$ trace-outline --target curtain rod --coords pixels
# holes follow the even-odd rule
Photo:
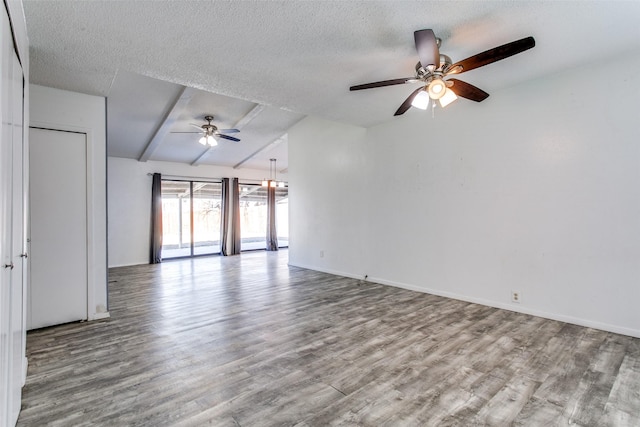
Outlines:
[[[195,181],[218,181],[218,182],[222,180],[222,178],[212,177],[199,177],[185,176],[175,175],[161,174],[162,179],[182,180]],[[147,173],[147,176],[152,176],[155,174],[151,173]]]
[[[216,178],[196,177],[173,175],[167,175],[161,174],[162,179],[185,180],[191,181],[210,182],[212,181],[217,182],[221,182],[222,178]],[[244,183],[260,183],[263,181],[259,179],[251,179],[237,178]],[[153,176],[153,173],[147,173],[147,176]]]

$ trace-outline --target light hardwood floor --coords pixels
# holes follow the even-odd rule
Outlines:
[[[327,426],[450,426],[505,425],[640,426],[640,340],[536,317],[287,266],[287,250],[276,253],[255,252],[233,257],[216,257],[110,269],[110,320],[71,324],[29,332],[27,344],[29,369],[18,426]]]

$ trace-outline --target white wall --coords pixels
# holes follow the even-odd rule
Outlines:
[[[87,134],[88,176],[88,230],[89,234],[88,249],[89,297],[90,301],[88,319],[95,319],[107,316],[107,263],[106,216],[107,212],[106,201],[106,119],[105,98],[87,95],[40,86],[30,85],[30,126],[44,127],[53,129],[79,131]]]
[[[194,166],[178,163],[150,161],[141,163],[136,160],[113,157],[108,157],[108,187],[109,225],[108,229],[109,267],[143,264],[149,263],[151,188],[152,179],[149,173],[160,173],[167,176],[173,176],[216,179],[237,177],[242,179],[261,180],[266,176],[264,170],[240,169],[204,165]],[[279,178],[286,179],[286,175],[279,173]]]
[[[366,249],[365,234],[369,217],[367,193],[370,160],[367,153],[365,139],[366,129],[328,121],[308,116],[292,128],[287,135],[296,142],[289,145],[289,172],[290,176],[289,191],[290,214],[289,257],[292,265],[321,270],[344,276],[358,276],[364,272],[366,258],[362,254]]]
[[[640,128],[640,79],[634,71],[640,66],[640,55],[630,59],[563,73],[497,92],[480,105],[463,99],[444,110],[438,109],[434,120],[429,113],[411,110],[404,116],[368,130],[344,135],[344,125],[306,118],[289,132],[291,264],[358,277],[368,274],[369,280],[514,310],[640,337],[640,286]],[[309,163],[313,163],[311,174],[331,173],[335,155],[351,156],[366,167],[352,167],[328,188],[308,174]],[[352,196],[359,206],[337,217],[335,211]],[[327,252],[352,253],[348,261],[329,258]],[[611,69],[616,69],[615,78],[593,81]],[[521,292],[521,304],[510,302],[512,289]],[[364,227],[361,239],[343,238]],[[301,234],[307,247],[293,244]],[[325,247],[325,258],[319,258],[318,248]],[[318,227],[308,227],[309,216]],[[349,182],[361,185],[359,192]]]

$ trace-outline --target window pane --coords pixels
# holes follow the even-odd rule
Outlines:
[[[251,184],[240,184],[240,211],[241,233],[241,250],[266,249],[267,214],[267,193],[266,188],[259,185]]]
[[[162,258],[170,258],[191,255],[190,238],[190,182],[170,181],[162,180],[162,206],[163,228],[163,235]]]
[[[222,184],[218,183],[162,180],[163,215],[163,259],[220,253],[221,202]],[[267,215],[267,188],[256,184],[240,184],[240,206],[241,250],[266,249]],[[278,247],[288,247],[288,189],[279,187],[276,190],[276,228],[278,235]]]
[[[278,187],[276,190],[276,228],[278,240],[278,247],[288,247],[289,243],[288,238],[289,238],[288,217],[288,188],[284,188]]]
[[[193,205],[194,235],[194,255],[211,254],[220,252],[221,201],[221,183],[213,183],[193,182],[193,193],[194,201]]]

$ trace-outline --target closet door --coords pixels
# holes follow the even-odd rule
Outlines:
[[[13,105],[12,136],[13,147],[12,154],[13,159],[12,166],[12,259],[13,265],[11,283],[11,360],[13,364],[10,381],[11,393],[11,415],[13,423],[17,420],[21,406],[21,392],[24,379],[25,371],[26,332],[25,316],[27,255],[26,248],[26,221],[25,214],[26,210],[25,147],[23,125],[24,98],[23,73],[18,58],[14,55],[13,59],[12,98]]]
[[[12,37],[9,28],[9,24],[6,12],[2,10],[2,20],[1,24],[2,36],[0,40],[1,75],[0,96],[1,101],[0,110],[1,116],[0,131],[0,213],[0,296],[0,426],[7,426],[10,422],[11,392],[12,388],[10,382],[15,363],[11,358],[12,353],[11,349],[12,287],[12,223],[11,219],[12,177],[12,133],[10,124],[12,119],[11,110],[11,76],[12,72],[11,61],[13,48],[11,41]]]
[[[13,45],[13,40],[6,11],[3,11],[1,25],[2,35],[1,42],[0,67],[2,74],[0,90],[1,105],[0,174],[0,258],[2,265],[0,272],[0,426],[14,426],[17,420],[21,404],[21,390],[24,378],[25,333],[24,316],[24,294],[23,277],[25,261],[24,252],[26,235],[24,216],[25,203],[24,168],[24,144],[23,123],[24,99],[23,72]]]
[[[87,187],[86,134],[46,129],[30,128],[30,218],[31,228],[29,314],[28,328],[32,329],[75,321],[87,319],[87,288],[88,280],[87,257]]]

